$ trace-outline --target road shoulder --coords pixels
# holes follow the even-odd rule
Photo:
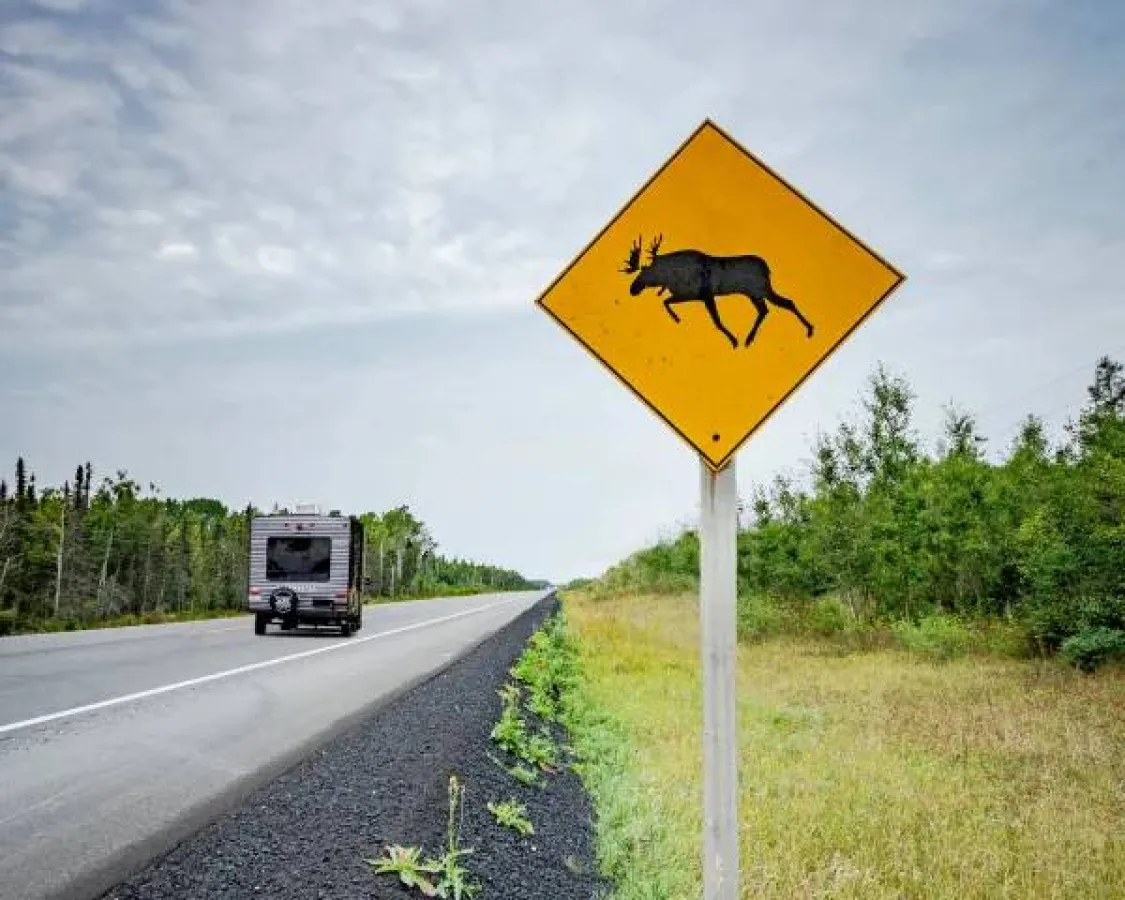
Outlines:
[[[364,859],[378,857],[389,844],[422,846],[428,855],[440,853],[447,839],[449,777],[454,774],[466,789],[459,843],[474,850],[464,861],[473,880],[483,886],[479,897],[528,898],[593,897],[597,881],[593,874],[592,813],[578,776],[564,768],[536,787],[523,787],[489,757],[497,752],[489,736],[502,708],[498,693],[532,633],[557,606],[553,597],[537,604],[441,672],[381,707],[273,781],[250,794],[242,803],[103,895],[104,900],[138,900],[155,896],[178,898],[399,898],[413,896],[390,875],[375,875]],[[534,835],[520,835],[499,826],[485,804],[519,796],[536,828]]]

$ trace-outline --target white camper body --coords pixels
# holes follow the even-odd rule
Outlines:
[[[259,516],[251,520],[249,550],[248,606],[255,617],[255,634],[265,634],[268,623],[277,621],[285,631],[306,624],[336,626],[347,637],[362,626],[363,526],[357,518],[300,511]]]

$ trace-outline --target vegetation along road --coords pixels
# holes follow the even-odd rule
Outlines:
[[[960,899],[1125,898],[1125,365],[1104,357],[1095,364],[1085,403],[1057,442],[1029,415],[1011,446],[989,458],[971,415],[951,410],[943,438],[933,451],[917,438],[910,385],[879,368],[858,414],[816,440],[808,479],[781,478],[754,493],[738,536],[738,736],[742,888],[745,898]],[[633,554],[598,577],[560,594],[580,642],[586,706],[600,710],[597,742],[590,783],[599,818],[598,852],[622,899],[698,897],[700,877],[700,686],[697,582],[700,542],[691,530]]]

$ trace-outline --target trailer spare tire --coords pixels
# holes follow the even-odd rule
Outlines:
[[[297,609],[297,595],[292,589],[285,587],[274,590],[271,594],[269,600],[271,608],[275,615],[286,617],[296,613]]]

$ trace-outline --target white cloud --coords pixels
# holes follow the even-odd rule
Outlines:
[[[702,14],[670,29],[674,6],[583,7],[573,14],[503,2],[489,21],[452,3],[372,4],[349,0],[222,3],[210,0],[131,18],[127,28],[86,34],[66,20],[13,22],[0,45],[25,49],[37,65],[12,65],[13,105],[0,130],[9,178],[27,197],[47,197],[67,224],[44,266],[43,249],[8,273],[18,288],[48,296],[69,272],[94,303],[126,305],[130,327],[111,331],[115,341],[147,340],[154,335],[221,334],[278,290],[277,275],[290,279],[286,306],[300,321],[378,320],[408,312],[485,309],[528,303],[562,262],[711,106],[768,110],[762,84],[789,95],[790,112],[874,87],[902,46],[969,16],[969,4],[882,18],[870,12],[840,16],[825,4],[819,29],[801,32],[799,18],[778,3],[750,12],[731,5],[717,19]],[[154,303],[144,294],[165,277],[153,246],[212,248],[217,262],[198,284],[160,284],[166,302]],[[781,108],[767,113],[765,137],[795,153],[809,145],[812,119],[778,128],[790,116]],[[8,333],[9,340],[80,341],[73,319],[33,335]],[[146,210],[145,228],[99,215],[105,208]],[[115,284],[104,273],[80,272],[94,260],[117,264]],[[73,68],[74,46],[89,46],[86,71]],[[812,54],[831,79],[799,71]],[[67,47],[67,67],[50,62],[49,47]],[[784,48],[761,38],[769,29],[789,33]],[[167,290],[191,292],[191,303],[167,302]],[[106,334],[89,322],[85,335]]]
[[[53,166],[45,161],[35,164],[24,164],[10,157],[0,157],[0,174],[11,187],[33,197],[60,199],[66,195],[73,182],[73,172],[70,166],[56,159]]]
[[[260,267],[266,272],[277,275],[289,275],[294,272],[295,264],[295,255],[289,248],[280,246],[267,245],[259,248],[257,252],[257,260]]]
[[[187,242],[164,242],[157,251],[158,258],[167,260],[190,259],[194,259],[198,257],[198,250],[195,245]]]
[[[46,10],[53,12],[71,13],[80,11],[88,7],[91,0],[32,0],[32,3]]]

